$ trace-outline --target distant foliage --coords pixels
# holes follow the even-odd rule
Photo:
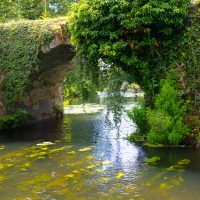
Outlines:
[[[51,17],[66,16],[67,12],[69,11],[72,4],[78,1],[79,0],[45,0],[1,0],[0,3],[0,22],[6,22],[12,20],[25,19],[29,19],[31,20],[40,19],[42,15],[44,19],[44,13],[48,13],[48,17]]]
[[[64,97],[65,99],[70,101],[71,100],[74,98],[80,98],[84,101],[88,99],[89,97],[94,96],[97,94],[97,88],[91,80],[89,76],[84,73],[79,65],[77,65],[72,71],[65,79],[63,83],[63,89]]]

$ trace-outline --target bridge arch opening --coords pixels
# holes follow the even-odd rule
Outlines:
[[[24,97],[24,101],[17,106],[24,109],[28,111],[31,115],[36,116],[38,120],[49,118],[57,114],[61,114],[63,109],[63,90],[62,86],[64,78],[68,75],[73,68],[74,65],[73,58],[75,54],[72,49],[71,44],[61,44],[58,45],[51,49],[49,46],[43,46],[41,51],[38,56],[40,61],[38,64],[38,71],[31,75],[30,79],[31,85],[27,89]]]

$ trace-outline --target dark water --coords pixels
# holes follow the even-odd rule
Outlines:
[[[124,115],[119,133],[117,130],[111,130],[105,126],[104,119],[105,110],[101,107],[95,104],[86,104],[84,110],[89,110],[90,113],[84,113],[82,106],[70,106],[66,112],[70,110],[71,114],[65,114],[63,118],[43,122],[39,124],[19,129],[15,131],[0,134],[0,199],[5,200],[39,200],[43,199],[58,200],[85,200],[89,199],[94,200],[129,200],[133,199],[140,200],[162,200],[196,200],[200,199],[199,195],[200,175],[200,151],[196,149],[186,148],[152,148],[143,146],[139,144],[134,144],[124,139],[124,137],[134,131],[134,126]],[[157,164],[147,164],[144,160],[156,156],[161,157]],[[184,159],[189,159],[190,163],[188,165],[176,163]],[[131,98],[125,108],[130,109],[133,105],[133,100]]]

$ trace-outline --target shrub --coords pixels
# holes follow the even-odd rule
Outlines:
[[[0,130],[3,129],[13,129],[15,128],[26,121],[27,121],[31,118],[29,117],[28,116],[28,112],[24,110],[20,109],[19,109],[12,115],[7,116],[3,117],[0,117]]]
[[[172,123],[172,127],[171,131],[168,135],[168,139],[169,143],[173,145],[177,145],[182,142],[184,138],[187,134],[189,130],[183,123],[182,120],[181,116],[176,122]]]
[[[146,135],[149,131],[149,125],[147,120],[147,116],[148,108],[144,107],[144,99],[140,99],[137,106],[133,107],[132,111],[127,111],[127,114],[130,119],[135,123],[137,128],[136,132],[141,135]]]
[[[155,101],[155,109],[153,110],[149,110],[147,116],[148,122],[150,126],[150,131],[147,135],[148,141],[151,143],[156,143],[173,145],[177,145],[182,142],[184,138],[189,130],[188,129],[183,123],[183,117],[185,116],[186,112],[186,105],[183,100],[179,94],[180,92],[178,89],[178,85],[176,81],[169,75],[166,79],[161,81],[161,88],[160,93],[156,96]]]
[[[150,143],[161,144],[167,144],[168,142],[167,138],[167,134],[169,131],[172,123],[171,120],[170,115],[169,117],[168,113],[164,112],[161,110],[151,110],[153,111],[149,111],[147,115],[148,122],[151,128],[150,132],[147,134],[147,138]]]
[[[167,144],[167,134],[165,133],[161,133],[153,132],[151,129],[147,136],[148,142],[152,144]]]

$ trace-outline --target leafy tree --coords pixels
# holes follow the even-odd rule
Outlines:
[[[36,19],[40,18],[40,15],[41,17],[43,10],[44,12],[44,0],[19,0],[18,3],[20,11],[21,17],[27,19]]]
[[[1,0],[0,3],[0,22],[4,22],[11,19],[15,19],[19,18],[20,14],[19,12],[18,1],[16,0]]]
[[[71,32],[71,41],[77,48],[77,56],[78,60],[83,55],[88,62],[94,64],[84,66],[94,72],[94,76],[98,76],[105,70],[99,65],[99,60],[111,68],[120,68],[132,76],[134,80],[145,93],[145,106],[143,110],[136,109],[135,115],[128,114],[142,124],[148,124],[151,129],[147,139],[154,141],[156,137],[158,142],[176,144],[180,143],[185,136],[188,129],[184,126],[188,123],[192,127],[190,118],[198,122],[192,128],[198,132],[200,129],[198,113],[199,103],[199,44],[199,21],[200,17],[199,12],[200,8],[199,4],[192,5],[190,0],[100,0],[82,0],[74,5],[68,15],[69,21],[69,29]],[[178,89],[173,87],[169,79],[165,80],[171,70],[178,72],[176,82]],[[157,126],[160,122],[163,128],[162,134],[159,139]],[[187,113],[184,107],[180,106],[186,102],[187,104]],[[144,116],[144,122],[137,116]],[[167,98],[171,95],[174,98]],[[147,105],[150,110],[146,110]],[[160,115],[160,118],[155,117]]]
[[[70,6],[74,3],[79,1],[77,0],[56,0],[58,1],[52,0],[48,0],[48,10],[51,16],[52,17],[61,16],[65,16],[70,9]]]
[[[68,13],[69,21],[69,28],[71,32],[71,42],[78,47],[78,55],[85,54],[87,60],[98,63],[97,60],[101,58],[104,62],[112,66],[118,66],[133,76],[134,80],[142,89],[146,93],[149,100],[149,104],[152,104],[153,99],[152,98],[159,90],[159,80],[165,76],[175,55],[173,53],[176,49],[186,24],[188,11],[188,6],[191,0],[172,0],[168,1],[162,0],[137,0],[133,1],[117,0],[101,0],[103,1],[95,0],[83,0],[72,6],[72,11]]]
[[[52,0],[1,0],[0,3],[0,21],[5,22],[13,19],[15,20],[21,18],[26,19],[30,19],[32,20],[41,18],[43,16],[55,17],[60,16],[65,16],[69,10],[70,6],[74,3],[78,1],[74,0],[58,0],[56,1]]]

